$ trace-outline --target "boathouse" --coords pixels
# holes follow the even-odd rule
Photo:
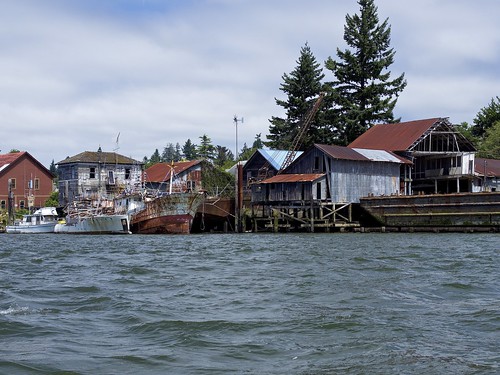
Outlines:
[[[243,187],[248,188],[255,182],[260,181],[273,176],[277,174],[281,167],[289,151],[283,150],[257,149],[246,162],[243,167]],[[296,151],[294,160],[301,155],[303,151]]]
[[[170,163],[157,163],[148,168],[144,172],[144,182],[146,188],[166,192],[182,192],[193,191],[201,188],[202,170],[202,160],[195,160],[193,161],[182,161]]]
[[[127,189],[132,190],[141,186],[142,182],[142,175],[143,163],[128,157],[112,152],[103,152],[100,147],[97,152],[86,151],[58,162],[59,188],[59,201],[60,205],[65,205],[71,202],[77,198],[90,198],[100,194],[106,193],[112,196]]]
[[[385,150],[390,151],[413,162],[409,175],[402,174],[407,171],[402,171],[401,179],[406,183],[406,194],[452,193],[463,192],[469,192],[473,190],[475,147],[461,133],[457,131],[447,118],[433,118],[429,119],[391,124],[382,124],[373,126],[351,143],[348,147],[356,149],[357,148]]]
[[[285,223],[271,225],[297,226],[297,224],[310,230],[318,226],[326,228],[352,226],[356,225],[352,219],[351,205],[358,202],[361,197],[372,195],[399,195],[401,190],[400,169],[410,168],[411,162],[391,152],[380,150],[354,149],[338,146],[316,144],[307,150],[279,175],[252,184],[252,208],[254,217],[272,220],[272,217],[284,219]]]
[[[12,209],[18,209],[39,208],[45,206],[45,201],[49,198],[53,190],[53,174],[30,154],[25,151],[21,152],[14,152],[0,155],[0,209],[7,210],[9,203],[9,189],[11,193],[11,198]]]

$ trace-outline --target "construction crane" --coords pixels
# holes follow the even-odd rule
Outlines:
[[[311,109],[307,113],[301,126],[295,137],[289,150],[288,151],[280,168],[277,172],[277,174],[281,174],[283,170],[287,168],[292,162],[295,158],[297,152],[301,145],[301,144],[312,121],[322,102],[326,92],[321,92],[315,102]]]

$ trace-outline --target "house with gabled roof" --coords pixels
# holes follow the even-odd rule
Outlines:
[[[283,164],[289,151],[283,150],[257,149],[245,163],[243,166],[243,186],[248,188],[251,183],[271,177],[277,174]],[[294,156],[294,160],[302,154],[302,151],[297,151]]]
[[[401,193],[400,174],[401,167],[410,167],[411,162],[391,152],[380,150],[353,149],[341,146],[316,144],[304,152],[281,173],[256,184],[252,191],[252,202],[320,201],[334,203],[358,203],[360,197],[372,195],[396,195]]]
[[[100,196],[111,196],[128,189],[135,189],[142,186],[142,177],[143,163],[115,152],[103,152],[99,146],[98,152],[86,151],[65,159],[57,163],[59,180],[58,184],[59,190],[59,204],[65,205],[79,198],[94,198]]]
[[[475,177],[475,182],[474,184],[475,192],[495,192],[500,191],[500,160],[496,159],[482,158],[475,157],[475,167],[474,171]]]
[[[21,152],[14,152],[0,155],[0,209],[8,209],[9,199],[9,181],[12,195],[12,201],[13,209],[18,209],[39,208],[44,206],[45,202],[50,196],[53,190],[53,174],[30,154],[25,151]]]
[[[428,193],[445,193],[470,192],[473,188],[475,147],[451,124],[447,118],[432,118],[428,119],[392,124],[381,124],[373,126],[351,143],[348,147],[353,148],[376,149],[390,151],[413,162],[409,176],[401,176],[409,188],[409,194]]]
[[[155,190],[168,192],[171,188],[173,192],[182,192],[193,191],[197,189],[201,189],[202,169],[202,160],[194,160],[192,161],[182,161],[170,163],[157,163],[148,168],[144,172],[144,182],[146,188]]]

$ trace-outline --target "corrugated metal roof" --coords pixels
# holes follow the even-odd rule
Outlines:
[[[291,182],[289,183],[302,182],[311,182],[316,180],[326,175],[324,174],[281,174],[269,178],[260,182],[260,183],[264,184],[275,183],[286,183]]]
[[[289,151],[285,150],[278,150],[262,149],[258,149],[258,153],[259,151],[263,157],[272,165],[274,169],[279,170],[285,159]],[[294,160],[300,156],[303,152],[304,151],[297,151],[295,155],[293,160]]]
[[[147,182],[162,182],[170,180],[170,174],[173,167],[174,175],[179,174],[192,167],[200,163],[200,160],[195,160],[193,161],[186,161],[171,163],[157,163],[150,167],[145,170],[146,178]]]
[[[100,163],[117,164],[144,164],[131,158],[118,154],[114,152],[103,152],[99,151],[95,152],[89,151],[85,151],[81,153],[71,157],[69,157],[57,163],[58,165],[74,163]]]
[[[401,163],[408,164],[412,163],[408,160],[398,156],[391,152],[383,150],[377,150],[367,149],[353,148],[353,150],[361,154],[367,158],[372,161],[385,162]]]
[[[351,143],[348,147],[351,148],[376,149],[395,151],[405,151],[438,121],[446,120],[443,118],[433,118],[429,119],[391,124],[382,124],[373,126]]]
[[[500,177],[500,160],[494,159],[475,158],[475,173],[484,176],[485,172],[487,177]]]
[[[350,160],[369,161],[369,159],[363,155],[356,151],[350,148],[341,146],[316,144],[315,146],[317,147],[328,155],[335,159]]]

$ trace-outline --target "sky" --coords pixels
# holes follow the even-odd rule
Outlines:
[[[15,149],[28,152],[47,167],[83,151],[114,151],[140,161],[171,143],[183,145],[187,139],[198,145],[201,136],[207,135],[213,144],[227,147],[233,152],[246,144],[250,147],[259,133],[265,142],[272,116],[286,116],[274,99],[287,99],[281,89],[282,77],[295,69],[301,48],[307,43],[321,66],[330,57],[336,60],[336,49],[346,49],[343,34],[345,15],[359,13],[357,0],[12,0],[0,0],[0,154]],[[478,112],[500,94],[500,0],[375,0],[380,20],[388,19],[391,29],[391,46],[396,51],[395,62],[390,68],[393,79],[405,72],[407,84],[396,105],[395,115],[405,121],[447,116],[452,123],[472,122]],[[325,80],[333,79],[332,72],[324,69]],[[235,116],[243,121],[233,122]]]

